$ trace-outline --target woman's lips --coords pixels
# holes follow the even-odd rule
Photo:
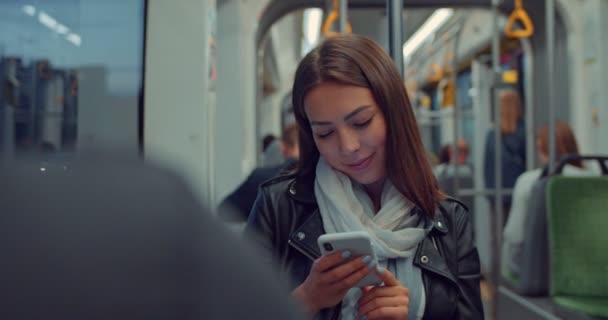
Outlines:
[[[354,170],[358,170],[356,171],[362,170],[367,168],[371,162],[373,155],[373,154],[368,157],[356,162],[351,164],[347,164],[348,167]]]

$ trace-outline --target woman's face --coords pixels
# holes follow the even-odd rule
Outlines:
[[[384,116],[369,89],[360,87],[327,82],[316,86],[305,96],[304,103],[305,110],[311,126],[315,143],[322,157],[335,169],[345,174],[360,184],[367,185],[383,182],[386,176],[385,155],[386,134],[387,130]]]

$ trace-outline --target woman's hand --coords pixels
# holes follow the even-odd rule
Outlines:
[[[407,319],[409,310],[409,290],[402,285],[394,276],[391,272],[383,268],[379,268],[376,272],[384,283],[385,286],[367,287],[362,290],[362,295],[358,302],[358,319],[374,320],[377,319],[389,320],[398,319]]]
[[[347,292],[351,288],[368,274],[374,266],[370,256],[359,257],[347,263],[343,263],[352,255],[349,251],[341,251],[322,257],[315,261],[307,278],[300,286],[293,291],[293,296],[298,300],[303,303],[307,310],[314,314],[324,308],[335,306],[342,300]]]

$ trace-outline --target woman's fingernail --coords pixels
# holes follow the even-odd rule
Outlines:
[[[373,269],[376,264],[376,261],[372,261],[368,264],[368,268],[370,269]]]
[[[380,274],[384,273],[384,268],[380,267],[382,266],[377,266],[377,272]]]
[[[363,263],[366,264],[370,262],[372,258],[370,257],[372,256],[367,255],[369,256],[365,256],[362,260]]]
[[[347,258],[351,256],[351,252],[347,250],[343,252],[342,255],[343,258]]]

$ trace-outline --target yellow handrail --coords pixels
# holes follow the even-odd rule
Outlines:
[[[444,70],[444,74],[449,74],[453,71],[452,68],[452,59],[454,59],[454,54],[450,51],[446,53],[445,58],[443,64],[444,64],[443,68]]]
[[[429,76],[428,74],[427,80],[430,82],[439,82],[443,77],[443,69],[436,63],[432,63],[430,67]]]
[[[505,27],[505,35],[512,38],[527,38],[531,36],[534,32],[534,26],[529,16],[524,8],[523,9],[522,0],[515,0],[515,10],[511,14],[508,19],[507,23]],[[514,23],[518,20],[523,24],[523,29],[514,30]]]
[[[326,37],[330,37],[339,34],[336,32],[331,32],[330,29],[332,25],[335,21],[339,19],[339,0],[334,0],[333,2],[333,6],[332,10],[325,21],[322,27],[322,35]],[[347,21],[346,28],[346,33],[352,33],[352,28],[351,24]]]

